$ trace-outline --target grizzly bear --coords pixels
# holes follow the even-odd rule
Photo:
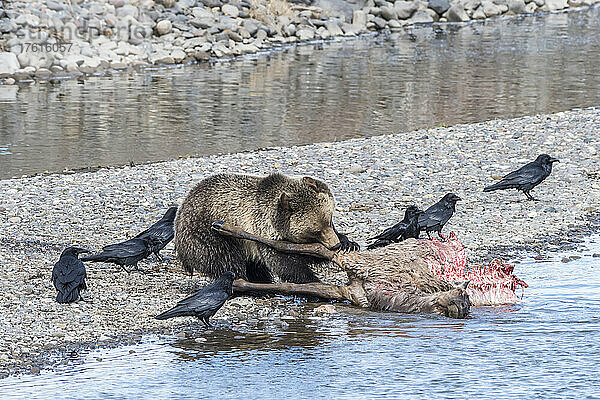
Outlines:
[[[281,281],[297,283],[317,282],[319,280],[309,266],[325,262],[311,256],[279,253],[263,244],[222,236],[210,228],[214,221],[222,221],[238,226],[251,233],[275,240],[281,240],[297,243],[320,243],[331,249],[357,249],[357,245],[335,230],[332,221],[334,198],[327,185],[319,180],[309,177],[295,178],[276,173],[263,177],[233,174],[218,174],[204,179],[190,192],[178,211],[175,223],[177,256],[187,272],[192,275],[194,270],[214,278],[228,271],[234,271],[236,277],[255,282],[268,282]]]

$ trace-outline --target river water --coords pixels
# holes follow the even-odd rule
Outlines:
[[[182,69],[149,71],[139,74],[66,81],[62,83],[14,87],[0,87],[0,179],[47,171],[161,160],[181,156],[245,151],[265,147],[294,145],[384,134],[421,128],[560,111],[600,104],[600,7],[590,10],[534,17],[504,19],[445,27],[415,27],[390,37],[380,36],[333,43],[308,45],[246,58],[240,61],[190,66]]]
[[[600,399],[600,258],[592,256],[600,251],[600,235],[594,235],[574,252],[553,255],[548,261],[526,259],[517,264],[515,272],[530,285],[519,305],[491,308],[475,308],[467,320],[453,320],[441,317],[371,312],[337,304],[339,313],[330,318],[297,320],[281,331],[267,332],[259,330],[243,333],[221,330],[205,334],[200,327],[198,335],[208,339],[204,344],[188,339],[146,337],[141,344],[108,350],[94,350],[78,362],[36,375],[15,376],[0,380],[1,399],[26,398],[31,400],[57,398],[98,399],[140,399],[218,398],[277,399],[285,398],[346,399],[439,399],[475,398],[480,399]],[[561,259],[575,255],[581,258],[563,264]]]

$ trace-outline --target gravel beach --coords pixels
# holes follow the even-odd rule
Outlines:
[[[92,172],[53,174],[0,181],[0,240],[2,251],[0,274],[0,324],[4,327],[0,335],[0,376],[45,365],[52,351],[80,346],[103,346],[134,339],[144,333],[203,334],[199,323],[187,318],[159,322],[151,318],[206,281],[201,277],[188,278],[175,261],[159,263],[153,256],[139,265],[152,274],[125,273],[110,265],[88,263],[88,302],[62,306],[54,302],[55,292],[50,281],[51,269],[64,247],[74,244],[93,249],[133,236],[159,218],[170,205],[180,203],[191,188],[201,179],[217,172],[264,174],[275,171],[295,175],[311,175],[328,182],[336,197],[336,226],[364,246],[368,237],[401,219],[405,207],[413,203],[425,208],[451,190],[463,198],[444,232],[454,231],[467,248],[470,262],[483,262],[498,254],[517,255],[522,248],[541,254],[574,242],[597,227],[600,210],[600,107],[554,114],[414,131],[341,142],[167,161],[148,165],[107,168]],[[236,298],[215,315],[216,326],[242,330],[260,323],[275,327],[299,316],[301,305],[291,301],[283,305],[280,300]],[[546,152],[560,159],[551,176],[531,192],[540,202],[527,202],[524,195],[515,191],[482,192],[483,187],[541,154]],[[174,258],[173,243],[163,253]]]

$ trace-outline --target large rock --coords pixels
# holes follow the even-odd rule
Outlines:
[[[427,12],[424,10],[420,10],[416,12],[415,12],[411,18],[407,20],[408,23],[413,24],[426,23],[430,23],[434,22],[434,18]]]
[[[312,5],[327,11],[333,15],[337,15],[344,16],[345,21],[351,21],[353,17],[353,10],[362,8],[362,1],[351,2],[346,0],[315,0]]]
[[[168,20],[163,20],[158,22],[156,26],[156,30],[159,35],[165,35],[171,32],[172,28],[172,23]]]
[[[214,14],[208,9],[201,7],[196,7],[192,9],[192,13],[195,18],[214,18]]]
[[[117,17],[122,18],[124,19],[125,17],[130,16],[134,18],[137,18],[138,14],[138,8],[132,5],[128,4],[117,9],[116,13]]]
[[[17,57],[14,53],[4,52],[0,52],[0,75],[9,75],[13,74],[20,69],[20,65],[18,61]]]
[[[258,30],[258,23],[253,20],[249,19],[245,19],[243,23],[243,27],[247,30],[250,35],[254,37]]]
[[[4,19],[0,20],[0,33],[9,33],[14,32],[18,30],[18,26],[17,25],[13,20],[9,19]]]
[[[313,40],[315,36],[315,32],[311,29],[303,28],[297,30],[296,35],[297,38],[302,41]]]
[[[416,1],[405,1],[401,0],[394,3],[394,7],[397,13],[398,19],[407,19],[411,17],[415,13],[419,7],[419,3]]]
[[[357,25],[346,23],[341,23],[341,28],[346,36],[354,36],[360,34],[360,29]]]
[[[393,20],[398,18],[395,8],[390,7],[386,6],[382,6],[380,10],[381,10],[381,17],[385,19],[386,21]]]
[[[501,14],[502,12],[500,7],[491,1],[487,0],[483,0],[485,1],[482,1],[482,9],[484,13],[487,18],[496,16]]]
[[[508,9],[509,11],[514,13],[515,14],[523,14],[526,12],[525,8],[526,6],[524,0],[509,0],[508,3]]]
[[[387,25],[387,24],[386,20],[380,17],[375,17],[373,20],[378,29],[384,29]]]
[[[468,11],[472,11],[476,9],[480,6],[481,2],[481,0],[467,0],[463,2],[462,3],[463,7]]]
[[[525,13],[530,14],[534,13],[537,10],[538,6],[532,0],[532,2],[527,4],[525,8]]]
[[[568,5],[567,0],[546,0],[545,8],[546,6],[549,12],[550,11],[555,11],[564,9],[568,7]]]
[[[332,36],[342,36],[343,32],[338,23],[334,21],[328,21],[326,22],[325,23],[325,27],[329,32]]]
[[[470,19],[466,11],[463,6],[459,3],[457,3],[452,6],[449,9],[446,17],[449,22],[465,22],[469,20]]]
[[[233,18],[237,18],[239,15],[239,10],[236,6],[229,4],[224,4],[221,9],[224,15],[229,16]]]
[[[367,15],[365,11],[361,10],[355,10],[353,14],[352,24],[355,25],[361,29],[365,29],[366,27],[367,19]]]
[[[438,15],[442,15],[444,13],[450,8],[450,4],[448,0],[429,0],[428,5],[429,8],[435,11]]]
[[[483,6],[480,5],[473,13],[472,18],[475,19],[485,19],[486,17],[486,15],[483,10]]]

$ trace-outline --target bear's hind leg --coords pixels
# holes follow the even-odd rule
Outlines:
[[[273,277],[271,272],[265,263],[261,261],[248,261],[246,264],[246,277],[249,282],[258,283],[273,283]]]
[[[272,253],[265,257],[265,261],[267,268],[273,272],[282,282],[301,283],[305,283],[320,282],[320,281],[308,265],[315,262],[315,258],[290,254],[283,254],[269,251]]]

